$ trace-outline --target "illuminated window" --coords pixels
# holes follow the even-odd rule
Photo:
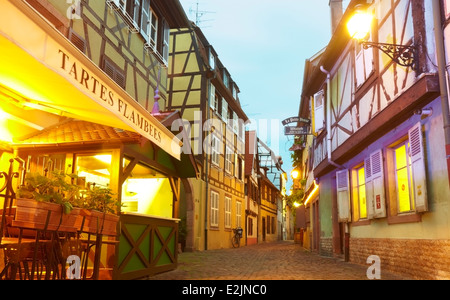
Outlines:
[[[359,219],[366,219],[368,216],[367,210],[366,191],[366,187],[365,172],[364,165],[360,167],[353,170],[353,200],[355,203],[355,209],[357,209],[359,213]]]
[[[122,186],[122,212],[129,212],[168,218],[173,218],[173,192],[170,184],[170,180],[166,176],[143,164],[137,164],[132,170],[129,177],[125,181]],[[130,162],[128,159],[124,159],[124,168],[126,168]]]
[[[410,143],[406,142],[394,149],[395,155],[395,171],[396,185],[398,204],[398,209],[399,213],[409,212],[415,210],[414,203],[414,195],[412,192],[413,181],[412,176],[411,160],[409,154],[409,144]]]
[[[99,187],[105,188],[109,188],[110,184],[111,164],[112,158],[112,154],[99,154],[95,155],[77,155],[76,166],[76,173],[79,179],[79,183],[83,183],[87,186],[94,184]]]

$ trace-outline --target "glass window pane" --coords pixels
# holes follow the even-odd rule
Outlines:
[[[397,170],[397,185],[398,191],[399,211],[402,212],[407,212],[411,210],[410,199],[409,182],[408,177],[408,173],[406,168],[402,168],[404,169]]]
[[[363,218],[367,218],[367,206],[366,199],[365,178],[365,174],[364,167],[363,167],[358,170],[358,193],[360,212],[360,218],[365,219]]]
[[[407,146],[403,145],[402,146],[396,149],[395,151],[396,165],[396,169],[400,169],[401,168],[406,167],[407,158],[406,153],[406,147]]]
[[[110,184],[110,176],[112,156],[111,154],[101,154],[99,155],[78,155],[76,162],[76,173],[79,178],[79,183],[91,184],[95,183],[96,186],[100,187],[109,188]]]
[[[169,179],[165,176],[157,172],[149,167],[142,164],[137,164],[132,171],[130,175],[124,183],[122,187],[122,212],[130,212],[167,218],[172,218],[173,214],[173,194]],[[126,164],[126,160],[124,160],[124,164]]]

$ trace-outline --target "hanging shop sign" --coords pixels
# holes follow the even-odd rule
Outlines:
[[[310,128],[309,126],[297,127],[293,127],[287,126],[283,129],[285,129],[285,135],[306,135],[310,134]]]
[[[311,120],[299,117],[292,117],[287,119],[281,122],[285,126],[292,123],[301,123],[310,124],[311,122]]]

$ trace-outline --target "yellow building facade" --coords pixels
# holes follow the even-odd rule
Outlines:
[[[174,63],[169,70],[169,94],[167,109],[180,111],[183,120],[174,125],[176,129],[183,128],[191,140],[184,141],[183,151],[193,153],[201,170],[201,176],[196,179],[190,179],[187,186],[184,210],[182,213],[186,219],[188,231],[186,246],[189,250],[199,250],[228,248],[232,247],[233,229],[245,226],[244,164],[245,144],[245,133],[244,122],[248,119],[241,107],[238,96],[239,89],[224,66],[220,62],[216,53],[199,28],[192,24],[189,28],[172,29],[170,59]],[[244,246],[244,238],[240,242]]]

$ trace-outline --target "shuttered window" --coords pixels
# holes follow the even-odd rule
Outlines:
[[[231,197],[226,196],[225,199],[225,228],[231,228],[231,211],[232,201]]]
[[[425,156],[421,126],[420,122],[410,129],[409,133],[410,153],[411,164],[412,178],[413,196],[415,201],[416,211],[421,212],[428,211],[427,186],[426,179]]]
[[[314,95],[313,100],[313,110],[314,114],[313,119],[314,132],[317,133],[325,127],[325,110],[324,105],[325,107],[324,91],[322,90]]]
[[[210,107],[215,110],[216,110],[216,105],[219,105],[216,102],[216,91],[215,87],[212,82],[211,82],[209,86],[209,99]]]
[[[213,227],[218,227],[219,225],[219,194],[213,191],[211,191],[211,206],[210,225]]]
[[[386,217],[386,202],[385,197],[384,176],[383,159],[383,155],[382,150],[378,150],[365,159],[366,192],[366,196],[368,208],[368,219],[377,218],[381,218]]]
[[[141,15],[140,26],[141,33],[145,40],[148,41],[150,25],[150,0],[143,0],[142,3],[142,7],[140,15]],[[138,13],[140,12],[136,11],[136,15],[140,14]]]
[[[168,64],[169,54],[170,30],[170,26],[159,10],[155,9],[151,6],[151,0],[107,0],[107,4],[122,17],[123,21],[128,25],[130,31],[134,33],[139,33],[145,41],[145,49],[153,53],[160,61],[166,65]]]
[[[343,170],[336,173],[337,194],[338,216],[338,222],[350,222],[351,220],[350,204],[349,185],[349,170]]]
[[[355,63],[355,68],[356,86],[357,88],[361,86],[366,82],[369,77],[373,72],[373,48],[364,49],[364,47],[358,42],[356,46]]]
[[[212,138],[211,162],[217,166],[221,165],[220,164],[220,156],[221,150],[220,152],[221,144],[220,140],[217,136],[213,135]]]
[[[238,201],[236,201],[236,226],[237,228],[241,228],[242,226],[242,202]]]
[[[394,163],[395,185],[397,200],[397,210],[399,214],[404,213],[428,211],[427,191],[426,182],[426,174],[424,154],[423,141],[420,122],[413,127],[409,131],[407,140],[401,143],[394,148]]]
[[[125,72],[119,68],[116,64],[112,62],[113,61],[105,56],[103,59],[103,71],[113,80],[117,83],[120,87],[125,88],[126,84],[126,81]]]

